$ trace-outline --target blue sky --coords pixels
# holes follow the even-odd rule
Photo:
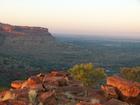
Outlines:
[[[58,33],[79,34],[100,35],[117,36],[136,37],[140,37],[140,0],[0,0],[0,20],[1,22],[13,24],[18,25],[22,25],[39,26],[48,27],[51,32],[54,33]]]

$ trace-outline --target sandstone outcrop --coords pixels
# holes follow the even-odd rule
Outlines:
[[[140,83],[136,82],[129,81],[118,76],[110,76],[112,77],[108,77],[107,80],[107,85],[111,86],[106,88],[103,88],[105,92],[110,93],[108,94],[112,93],[110,94],[115,93],[115,94],[117,93],[120,100],[124,101],[131,104],[138,105],[140,104]],[[111,89],[110,88],[110,87],[116,89],[115,90],[114,92],[112,91],[107,91]]]
[[[116,76],[110,76],[112,77],[108,77],[107,80],[107,85],[110,85],[118,89],[122,94],[123,95],[127,97],[138,97],[136,96],[140,95],[140,86],[139,85],[140,83],[137,83],[137,86],[136,83],[129,81],[126,80],[120,77]]]
[[[2,32],[3,33],[7,33],[8,35],[8,33],[12,34],[21,35],[33,35],[31,34],[38,35],[38,34],[43,35],[44,34],[52,36],[51,35],[50,33],[49,33],[47,28],[40,27],[36,27],[22,26],[15,26],[13,25],[0,23],[0,34]]]
[[[116,88],[109,85],[102,85],[101,87],[101,91],[102,89],[105,93],[105,96],[109,98],[116,98],[117,100],[118,96]]]
[[[18,81],[14,81],[11,83],[11,87],[15,89],[20,89],[22,87],[23,81],[17,80]]]
[[[98,89],[88,88],[89,93],[86,97],[85,95],[85,91],[86,87],[83,87],[80,82],[75,80],[66,72],[59,72],[53,71],[49,73],[42,73],[30,77],[26,80],[22,81],[13,81],[11,84],[11,89],[3,91],[0,94],[0,105],[30,105],[28,104],[35,105],[67,105],[65,104],[74,105],[127,105],[131,104],[135,105],[139,105],[140,100],[139,95],[139,83],[133,83],[122,78],[117,76],[112,76],[107,78],[107,84],[101,86],[101,90]]]

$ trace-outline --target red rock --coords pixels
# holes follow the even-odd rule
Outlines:
[[[0,23],[0,31],[9,32],[28,32],[32,33],[31,32],[33,33],[37,32],[35,33],[40,32],[40,33],[43,32],[41,33],[48,32],[48,29],[47,28],[39,27],[35,27],[21,26],[12,26],[14,25]]]
[[[39,79],[40,81],[44,81],[43,80],[46,75],[47,74],[41,73],[40,73],[36,75]]]
[[[103,103],[107,101],[108,99],[109,98],[105,97],[104,92],[101,90],[91,89],[93,90],[89,90],[88,94],[90,94],[88,96],[93,98],[94,99],[100,100],[98,101],[101,103]]]
[[[30,85],[35,85],[41,83],[40,79],[36,76],[32,76],[27,80],[29,86]]]
[[[62,72],[53,71],[47,76],[54,77],[65,77],[66,75],[66,73]]]
[[[44,83],[44,87],[47,89],[48,86],[53,87],[58,87],[67,86],[67,82],[64,78],[60,77],[55,77],[51,78],[46,78]]]
[[[8,104],[6,105],[29,105],[29,103],[24,101],[16,100],[9,100],[5,102]]]
[[[130,81],[128,81],[120,77],[116,76],[110,76],[112,77],[108,77],[107,80],[107,85],[110,85],[118,89],[121,93],[123,95],[127,97],[138,97],[136,96],[140,95],[140,87],[138,87],[138,83],[139,84],[138,82],[136,86],[136,83],[134,83]]]
[[[64,92],[68,92],[72,94],[78,95],[84,93],[84,88],[78,85],[73,85],[75,86],[70,85],[68,86],[66,86],[58,88],[57,87],[57,91]]]
[[[99,103],[93,104],[89,102],[80,101],[78,104],[75,105],[103,105]]]
[[[113,87],[109,85],[102,85],[101,88],[102,91],[104,91],[106,97],[109,98],[116,98],[117,99],[118,98],[118,94],[117,93],[116,88]]]
[[[11,90],[11,92],[15,94],[16,99],[25,98],[29,99],[28,98],[28,94],[29,90],[27,89],[17,89],[15,90]]]
[[[61,72],[63,71],[59,72],[61,71],[57,72],[59,71],[53,71],[47,75],[48,79],[50,77],[62,77],[66,79],[67,80],[69,80],[70,76],[67,72]]]
[[[20,89],[22,87],[23,81],[21,81],[17,80],[19,81],[14,81],[11,83],[11,87],[15,89]]]
[[[55,96],[55,92],[48,91],[50,92],[44,92],[40,93],[38,99],[39,97],[39,101],[43,103],[45,105],[57,105],[56,102]]]
[[[112,77],[108,77],[107,80],[107,84],[112,86],[116,88],[119,92],[119,99],[126,102],[130,104],[139,105],[140,105],[140,83],[136,82],[129,81],[117,76],[110,76]]]
[[[15,99],[15,94],[9,90],[5,91],[3,91],[0,95],[0,101],[6,101],[10,99]]]
[[[81,101],[77,104],[75,105],[94,105],[88,102]]]
[[[102,86],[101,89],[103,90],[98,90],[91,88],[84,87],[78,82],[74,80],[69,78],[68,74],[64,72],[53,72],[46,74],[39,74],[35,76],[31,76],[30,78],[23,82],[21,81],[16,81],[12,82],[11,87],[14,89],[10,89],[6,91],[1,92],[0,95],[0,105],[29,105],[29,97],[30,91],[35,90],[36,102],[37,105],[39,101],[41,103],[44,105],[58,105],[58,104],[62,105],[71,103],[71,99],[76,100],[71,104],[82,105],[129,105],[126,103],[131,103],[137,105],[139,105],[140,96],[139,92],[138,94],[140,84],[138,83],[133,83],[116,76],[109,77],[107,80],[107,85]],[[85,95],[84,93],[85,89],[88,89],[88,95],[87,97],[83,96]],[[111,98],[118,98],[122,100],[122,101],[117,100],[113,99],[109,100]],[[106,94],[109,98],[105,98],[104,91]],[[77,104],[76,103],[74,103],[78,101],[82,101]],[[45,87],[45,92],[44,90]],[[124,90],[127,89],[129,90]],[[124,101],[126,102],[121,102]]]
[[[129,104],[116,99],[112,99],[107,102],[102,105],[129,105]]]
[[[58,105],[67,105],[68,104],[70,100],[64,95],[57,95],[60,97],[57,97],[57,101]]]
[[[7,105],[7,103],[5,102],[0,102],[0,105]]]
[[[49,85],[56,86],[67,86],[68,82],[68,79],[64,73],[55,72],[51,72],[51,73],[45,76],[43,80],[43,82],[45,86]]]
[[[26,81],[23,83],[21,88],[23,89],[24,88],[35,89],[39,90],[43,90],[42,82],[39,77],[35,76],[30,77],[27,81]]]

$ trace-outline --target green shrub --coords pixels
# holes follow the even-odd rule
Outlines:
[[[125,66],[123,69],[122,67],[120,72],[121,76],[128,80],[137,81],[135,82],[140,82],[140,67],[126,68]]]
[[[96,87],[106,76],[105,70],[102,68],[94,68],[94,66],[90,63],[86,64],[78,64],[69,69],[69,73],[77,80],[78,80],[85,86],[92,86]]]

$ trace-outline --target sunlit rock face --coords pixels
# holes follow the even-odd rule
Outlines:
[[[109,99],[113,98],[117,99],[119,97],[117,92],[116,88],[109,85],[102,85],[101,88],[102,91],[104,91],[106,97],[110,98]]]
[[[111,86],[117,89],[117,91],[116,91],[118,94],[120,99],[123,101],[130,103],[130,104],[139,105],[140,99],[140,83],[136,82],[129,81],[122,78],[118,76],[110,76],[112,77],[108,77],[107,80],[107,85]]]
[[[47,28],[40,27],[36,27],[22,26],[15,26],[7,24],[0,23],[0,32],[3,32],[4,34],[4,32],[8,34],[9,32],[9,34],[24,35],[33,35],[31,34],[37,35],[37,34],[41,35],[45,34],[51,36],[51,34],[49,33]]]
[[[129,81],[126,80],[120,77],[116,76],[111,76],[113,77],[108,77],[107,82],[107,84],[117,88],[122,94],[123,95],[127,97],[137,97],[140,93],[140,87],[133,82]]]

